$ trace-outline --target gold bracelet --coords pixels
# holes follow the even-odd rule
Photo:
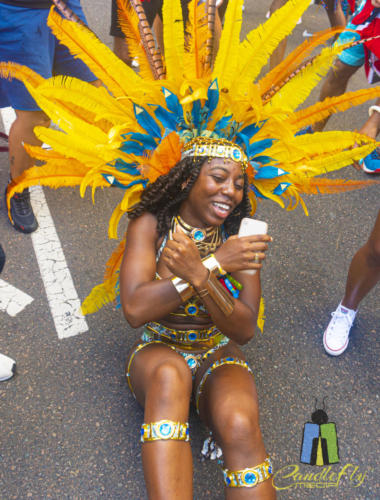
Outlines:
[[[209,276],[205,284],[205,288],[199,291],[198,294],[203,299],[207,294],[211,297],[222,312],[225,316],[229,316],[233,312],[234,306],[234,299],[218,280],[214,273],[209,272]]]
[[[203,259],[202,260],[203,265],[210,271],[218,275],[224,275],[228,273],[221,267],[221,266],[219,262],[216,258],[214,254],[210,254],[209,256]]]
[[[199,297],[202,298],[209,294],[208,290],[207,289],[203,289],[199,291],[198,294]]]
[[[195,293],[194,289],[189,283],[178,277],[172,277],[171,281],[176,290],[180,296],[181,300],[183,303],[188,301]]]

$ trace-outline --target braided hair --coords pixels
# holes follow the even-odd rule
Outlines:
[[[188,157],[183,159],[174,167],[168,173],[157,178],[155,182],[147,186],[143,193],[140,201],[131,210],[128,214],[129,219],[135,219],[147,212],[154,214],[157,218],[157,228],[159,236],[167,234],[170,228],[172,218],[177,215],[181,204],[188,196],[191,189],[198,178],[202,165],[207,161],[213,160],[211,157],[196,158]],[[224,227],[228,235],[237,234],[242,217],[249,216],[252,208],[248,196],[248,181],[245,173],[244,175],[244,183],[243,198],[241,202],[226,219],[224,223]],[[186,183],[185,187],[182,190],[182,186]]]

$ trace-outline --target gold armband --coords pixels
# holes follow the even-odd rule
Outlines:
[[[229,316],[233,312],[234,306],[234,299],[218,280],[216,276],[211,272],[209,272],[209,276],[205,285],[205,288],[197,292],[199,297],[204,298],[207,294],[211,297],[222,312],[225,316]]]
[[[178,277],[173,277],[171,281],[181,298],[182,302],[187,302],[195,293],[194,289],[193,288],[189,283]]]
[[[210,254],[210,255],[202,260],[203,265],[210,271],[215,274],[219,275],[223,275],[228,274],[224,270],[220,265],[214,254]]]

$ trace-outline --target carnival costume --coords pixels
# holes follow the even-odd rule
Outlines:
[[[97,187],[120,187],[124,194],[109,220],[109,238],[117,238],[117,227],[121,217],[139,201],[146,186],[171,170],[182,158],[226,158],[240,163],[246,174],[253,214],[258,199],[271,199],[289,210],[300,204],[307,210],[300,194],[332,193],[363,187],[372,181],[332,180],[315,176],[341,168],[365,156],[377,146],[376,141],[354,132],[324,132],[307,135],[297,134],[300,130],[330,115],[380,95],[380,87],[361,90],[325,100],[307,108],[296,111],[331,66],[336,56],[351,44],[323,48],[320,54],[305,62],[315,48],[324,44],[337,30],[328,30],[304,42],[268,74],[258,77],[270,56],[282,39],[289,35],[311,0],[290,0],[264,23],[249,33],[244,41],[240,41],[243,0],[229,0],[218,50],[214,38],[215,0],[189,2],[189,21],[184,28],[180,0],[165,0],[163,7],[164,57],[157,48],[139,0],[118,1],[121,19],[120,25],[126,36],[130,53],[139,63],[139,74],[119,60],[90,30],[80,24],[62,19],[52,7],[48,23],[54,34],[76,56],[83,60],[105,86],[98,89],[74,78],[57,77],[46,80],[28,68],[6,62],[0,63],[0,76],[20,79],[40,106],[61,130],[35,127],[35,135],[50,146],[51,150],[25,145],[31,156],[44,163],[43,167],[32,167],[8,185],[7,206],[14,193],[37,183],[53,187],[80,185],[81,196],[89,185],[94,193]],[[201,357],[187,358],[188,366],[195,365],[226,340],[215,329],[173,332],[157,323],[147,325],[140,345],[135,352],[150,342],[162,342],[186,353],[186,347],[204,344]],[[104,283],[95,287],[82,306],[83,313],[93,312],[118,296],[118,274],[125,244],[123,239],[108,261]],[[227,315],[240,286],[214,266],[211,259],[209,280],[203,293],[209,293]],[[262,464],[237,471],[224,470],[225,484],[231,487],[252,487],[270,477],[272,468],[269,458]],[[189,440],[187,423],[164,421],[142,424],[141,440],[171,439]],[[179,314],[207,314],[192,297],[188,286],[180,280],[173,283],[183,300],[183,309]],[[198,389],[197,400],[208,375],[222,364],[238,364],[249,370],[245,362],[234,358],[224,358],[215,362],[206,372]],[[223,288],[217,284],[224,280]]]

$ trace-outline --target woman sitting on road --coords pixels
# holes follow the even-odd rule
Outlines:
[[[261,294],[260,273],[244,273],[245,269],[260,270],[271,238],[265,234],[238,238],[237,233],[241,219],[250,214],[251,208],[247,193],[246,156],[238,146],[225,140],[208,141],[199,137],[187,144],[181,160],[171,171],[146,188],[141,200],[129,215],[131,220],[128,227],[126,248],[120,274],[121,303],[128,322],[135,328],[145,326],[140,340],[133,347],[127,362],[127,377],[129,385],[138,402],[144,407],[144,421],[141,430],[143,465],[149,498],[192,499],[192,461],[187,419],[192,396],[199,415],[223,451],[224,467],[223,471],[227,498],[275,498],[275,491],[271,483],[272,465],[265,450],[259,425],[257,393],[252,373],[239,346],[253,339]],[[219,279],[227,273],[234,274],[226,280],[236,296],[236,286],[243,289],[238,298],[234,298]],[[237,153],[242,161],[233,161]]]

